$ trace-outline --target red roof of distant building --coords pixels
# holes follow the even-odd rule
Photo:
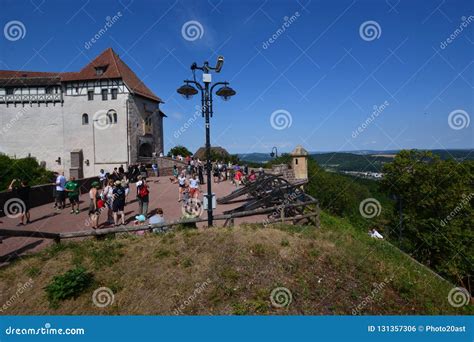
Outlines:
[[[158,102],[163,102],[160,98],[153,93],[137,76],[120,58],[111,48],[108,48],[78,72],[47,72],[25,71],[18,71],[0,70],[0,79],[10,79],[10,82],[1,82],[5,85],[12,84],[10,85],[21,83],[22,79],[45,78],[55,78],[59,77],[63,82],[72,81],[106,79],[114,79],[121,78],[130,90],[133,93]],[[103,68],[103,73],[98,75],[95,68]]]

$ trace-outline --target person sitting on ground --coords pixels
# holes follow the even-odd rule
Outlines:
[[[119,214],[120,216],[121,225],[125,225],[125,217],[124,213],[125,201],[125,190],[121,185],[121,181],[116,181],[115,183],[115,187],[113,191],[113,210],[114,226],[118,226],[118,218]]]
[[[374,228],[369,231],[369,235],[373,238],[379,239],[383,239],[383,236]]]
[[[135,216],[134,226],[140,226],[144,225],[146,221],[146,217],[143,215],[139,215]],[[146,229],[142,230],[140,230],[133,232],[137,235],[144,235],[146,231]]]
[[[150,225],[160,224],[165,223],[165,220],[162,208],[157,208],[156,210],[156,214],[150,217],[149,222]],[[166,232],[168,229],[168,227],[164,226],[162,227],[158,227],[152,228],[152,231],[155,233],[159,233]]]
[[[5,214],[12,214],[16,215],[20,214],[20,223],[17,225],[24,225],[24,221],[26,217],[26,224],[30,224],[30,188],[27,181],[23,179],[20,183],[17,179],[13,179],[8,188],[8,190],[14,192],[13,205],[15,202],[15,198],[18,200],[20,201],[18,211],[11,213],[6,212]],[[5,211],[9,210],[7,207]]]
[[[69,181],[65,184],[65,190],[67,193],[71,206],[71,214],[79,214],[80,212],[79,207],[79,203],[80,187],[74,176],[72,176]]]

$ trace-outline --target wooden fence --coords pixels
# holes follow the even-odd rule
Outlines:
[[[158,224],[105,228],[101,229],[59,233],[46,232],[11,229],[0,229],[0,244],[3,237],[27,237],[51,239],[57,243],[65,239],[87,237],[93,236],[97,237],[111,234],[141,231],[152,231],[153,229],[160,228],[194,224],[202,222],[207,222],[207,218],[201,218],[180,219]],[[271,207],[239,212],[230,214],[224,214],[214,215],[213,219],[218,221],[223,219],[225,222],[224,226],[233,226],[235,218],[239,218],[266,214],[274,212],[278,214],[273,218],[266,219],[263,223],[271,223],[292,221],[294,224],[304,219],[309,219],[318,229],[320,224],[319,218],[320,212],[317,200],[307,201],[308,202],[275,206]],[[285,217],[285,209],[310,205],[315,206],[314,210],[302,215],[298,215],[289,217]]]

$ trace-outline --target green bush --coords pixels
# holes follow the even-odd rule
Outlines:
[[[85,267],[76,267],[76,268],[69,270],[63,274],[55,276],[45,289],[49,303],[53,308],[57,308],[60,302],[70,298],[76,298],[86,290],[93,282],[93,274],[86,271]]]
[[[38,185],[52,182],[53,173],[41,167],[36,159],[31,157],[16,159],[11,158],[0,153],[0,168],[2,170],[2,176],[0,179],[0,189],[2,190],[6,189],[12,180],[15,179],[27,180],[30,185]]]

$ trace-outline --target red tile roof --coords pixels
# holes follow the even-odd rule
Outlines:
[[[12,84],[16,84],[23,79],[54,77],[60,77],[62,82],[84,80],[111,79],[121,78],[130,90],[133,93],[158,102],[163,102],[160,98],[153,93],[137,76],[120,58],[111,48],[108,48],[91,62],[78,72],[65,72],[61,73],[49,72],[19,71],[0,70],[0,79],[10,79]],[[96,74],[96,67],[105,67],[104,73],[100,75]]]

